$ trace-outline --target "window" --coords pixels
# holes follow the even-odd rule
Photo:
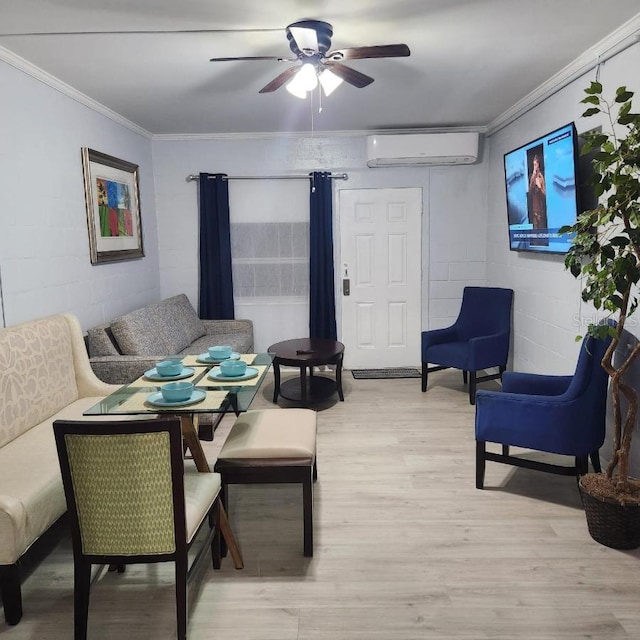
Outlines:
[[[231,244],[233,272],[234,298],[288,297],[308,297],[309,291],[309,222],[275,222],[271,223],[231,223]]]

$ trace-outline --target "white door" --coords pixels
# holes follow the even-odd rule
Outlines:
[[[341,276],[341,340],[345,344],[344,365],[347,369],[415,366],[420,362],[421,324],[421,242],[422,188],[390,188],[386,189],[371,189],[341,190],[339,197],[341,260],[339,264]],[[343,288],[345,276],[349,284],[348,296]]]

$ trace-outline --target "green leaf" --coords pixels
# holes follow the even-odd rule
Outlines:
[[[585,93],[590,94],[601,94],[603,90],[603,87],[601,83],[594,81],[592,81],[590,85],[586,90],[585,88]]]
[[[587,109],[583,114],[582,112],[582,117],[589,117],[601,112],[601,109],[600,109],[596,107],[594,107]]]
[[[581,100],[581,103],[598,105],[600,104],[600,100],[598,96],[594,95],[590,95]]]
[[[636,114],[630,114],[626,115],[620,115],[617,120],[618,123],[625,126],[633,123],[636,119]]]
[[[621,103],[629,101],[634,96],[633,92],[627,91],[626,86],[621,86],[616,90],[616,94],[615,103]]]
[[[581,273],[581,269],[580,265],[576,262],[576,263],[571,264],[570,269],[571,274],[575,277],[577,278],[580,274]]]

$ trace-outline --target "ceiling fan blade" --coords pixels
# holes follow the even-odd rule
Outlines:
[[[249,61],[262,60],[284,62],[296,62],[298,58],[289,58],[270,56],[243,56],[241,57],[227,57],[211,58],[210,61],[213,62],[241,61]]]
[[[348,48],[331,51],[325,55],[325,59],[336,61],[373,58],[402,57],[410,56],[410,52],[409,47],[405,44],[392,44],[390,45],[368,46]]]
[[[295,66],[289,68],[277,76],[260,90],[259,93],[263,93],[274,92],[283,85],[299,70],[300,66]]]
[[[335,63],[326,63],[325,66],[346,82],[358,88],[363,88],[374,82],[374,79],[369,76],[344,65]]]
[[[299,50],[308,55],[318,52],[318,42],[317,33],[314,29],[307,27],[292,26],[288,27],[288,28]]]

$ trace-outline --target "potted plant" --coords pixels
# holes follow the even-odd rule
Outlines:
[[[592,323],[588,328],[589,334],[600,338],[610,335],[613,339],[601,363],[609,376],[613,415],[613,453],[604,473],[589,473],[580,478],[579,484],[590,533],[595,540],[611,547],[628,549],[640,546],[640,481],[629,476],[629,461],[632,438],[638,412],[638,392],[624,377],[640,354],[640,344],[635,344],[620,361],[614,361],[614,356],[629,317],[636,309],[639,301],[640,261],[640,114],[632,113],[633,92],[621,85],[611,101],[604,98],[602,84],[593,81],[585,91],[586,96],[581,102],[589,106],[582,117],[599,115],[605,119],[606,132],[592,131],[584,134],[583,154],[594,153],[592,161],[594,172],[592,181],[599,203],[596,207],[581,214],[574,225],[560,231],[575,233],[573,243],[565,259],[565,267],[577,278],[583,278],[582,299],[615,319],[618,325]]]

